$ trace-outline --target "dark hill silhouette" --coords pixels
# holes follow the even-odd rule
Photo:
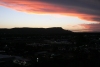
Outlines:
[[[72,31],[62,29],[61,27],[53,27],[51,28],[18,28],[6,29],[7,28],[3,29],[0,29],[0,33],[5,34],[59,34],[72,33]]]

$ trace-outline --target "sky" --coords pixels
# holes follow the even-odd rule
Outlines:
[[[100,0],[0,0],[0,28],[6,28],[23,27],[30,27],[35,28],[33,27],[37,28],[36,27],[40,28],[43,27],[41,28],[56,27],[62,27],[64,29],[70,30],[76,32],[80,32],[78,31],[82,32],[86,31],[90,32],[93,31],[100,32]]]

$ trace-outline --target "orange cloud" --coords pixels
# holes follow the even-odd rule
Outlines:
[[[31,13],[44,14],[58,14],[70,16],[76,16],[82,19],[88,20],[91,21],[95,21],[100,22],[100,10],[98,8],[95,10],[94,11],[95,7],[92,8],[92,7],[88,5],[89,6],[85,6],[88,4],[84,2],[86,1],[81,0],[83,1],[76,0],[78,1],[75,2],[67,0],[0,0],[0,5],[3,6],[13,9],[19,11]],[[82,1],[84,4],[81,5]],[[89,2],[92,4],[93,4],[93,2]],[[97,8],[98,6],[100,4],[97,4]]]
[[[3,2],[6,2],[5,4],[4,3],[3,4],[1,3],[1,5],[6,6],[6,7],[12,8],[12,9],[19,10],[19,11],[30,12],[30,13],[40,13],[41,14],[41,13],[44,13],[45,14],[45,13],[54,13],[55,14],[55,13],[60,13],[61,14],[69,12],[68,13],[71,13],[75,11],[71,11],[71,10],[69,10],[68,8],[65,9],[62,6],[59,6],[60,5],[48,4],[48,3],[44,3],[44,2],[37,2],[37,1],[33,1],[32,3],[31,1],[27,1],[27,0],[21,0],[19,1],[19,0],[15,0],[15,1],[13,0],[8,1],[8,0],[2,0]],[[66,11],[68,11],[66,12]],[[7,3],[7,4],[6,3]]]
[[[84,27],[83,28],[83,29],[94,32],[100,32],[100,23],[95,23],[97,24],[81,24],[80,26]]]

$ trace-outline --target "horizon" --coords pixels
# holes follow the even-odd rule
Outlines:
[[[90,1],[83,0],[85,1],[81,0],[81,1],[79,0],[75,1],[71,0],[73,1],[68,0],[64,1],[66,0],[56,0],[58,1],[54,0],[19,0],[21,1],[15,0],[0,0],[0,28],[8,28],[8,29],[17,27],[18,28],[26,27],[33,28],[44,28],[57,27],[61,27],[66,30],[69,30],[75,32],[100,32],[100,1],[96,0],[91,1],[89,0]]]
[[[74,33],[74,32],[79,33],[77,32],[82,33],[93,33],[94,32],[95,33],[100,31],[84,31],[76,30],[72,31],[67,29],[65,29],[61,27],[50,27],[46,28],[40,27],[33,27],[35,28],[29,27],[15,27],[13,28],[0,28],[1,29],[8,29],[8,30],[17,28],[18,29],[22,28],[20,29],[27,29],[25,28],[30,29],[34,29],[38,28],[36,29],[40,28],[45,29],[54,28],[58,29],[56,28],[61,28],[61,29],[66,31],[70,31]]]

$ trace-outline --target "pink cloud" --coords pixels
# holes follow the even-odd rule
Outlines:
[[[58,14],[72,16],[76,16],[82,19],[88,20],[91,21],[95,21],[100,22],[100,10],[97,8],[99,6],[98,1],[97,3],[96,1],[94,2],[98,4],[96,5],[95,3],[96,8],[94,7],[89,6],[88,4],[88,7],[86,1],[81,0],[83,1],[78,0],[76,1],[70,0],[72,1],[66,0],[0,0],[0,5],[3,6],[13,9],[19,11],[30,13],[45,14]],[[93,5],[93,2],[91,1],[87,1],[90,2],[91,5]]]
[[[81,24],[82,27],[87,30],[90,31],[95,32],[93,31],[98,32],[100,32],[100,23],[95,23],[97,24]]]

